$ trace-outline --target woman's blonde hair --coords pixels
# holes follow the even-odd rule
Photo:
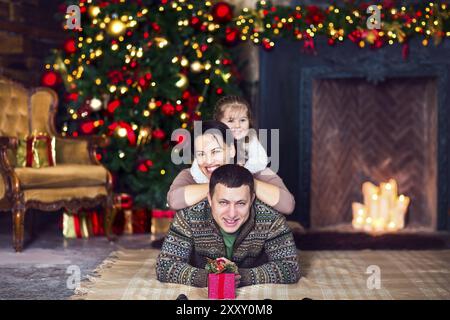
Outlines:
[[[249,122],[249,127],[253,129],[253,122],[250,104],[243,98],[239,96],[229,95],[230,96],[225,96],[218,100],[215,106],[214,111],[214,120],[219,121],[223,120],[224,113],[227,108],[245,109]]]

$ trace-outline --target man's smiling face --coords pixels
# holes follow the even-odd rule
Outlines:
[[[211,207],[212,216],[218,225],[227,233],[233,233],[239,230],[240,227],[248,220],[250,213],[250,209],[255,196],[251,193],[248,185],[243,185],[240,187],[234,188],[230,188],[220,183],[215,186],[212,197],[208,193],[208,200]]]

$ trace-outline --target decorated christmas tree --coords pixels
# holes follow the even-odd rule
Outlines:
[[[217,99],[226,94],[238,94],[239,90],[236,84],[238,75],[229,52],[231,47],[237,40],[238,34],[221,26],[232,19],[233,11],[231,6],[225,3],[213,4],[207,1],[180,1],[174,2],[146,0],[124,1],[90,1],[80,0],[81,28],[72,30],[66,26],[77,23],[69,16],[62,22],[67,31],[68,37],[61,50],[56,51],[50,59],[42,83],[61,89],[57,125],[63,135],[77,136],[84,135],[105,135],[111,138],[109,146],[100,152],[102,162],[114,173],[115,191],[131,193],[139,206],[165,208],[168,188],[181,167],[171,163],[172,147],[184,137],[171,141],[171,133],[178,128],[190,129],[194,120],[210,117],[212,109]],[[66,13],[66,6],[60,9]]]
[[[165,208],[166,191],[181,167],[171,163],[171,149],[182,137],[171,138],[173,130],[179,128],[191,129],[194,120],[209,119],[215,102],[223,95],[239,93],[240,78],[232,54],[234,46],[241,41],[250,41],[268,51],[273,50],[278,37],[302,43],[299,52],[316,54],[315,42],[318,36],[326,37],[328,45],[335,46],[349,40],[362,49],[379,49],[389,45],[401,45],[401,54],[408,59],[409,39],[417,37],[425,47],[431,42],[437,45],[450,36],[450,7],[445,3],[422,2],[406,6],[387,0],[374,6],[365,1],[345,2],[341,5],[280,6],[264,0],[257,2],[254,8],[244,8],[237,13],[229,3],[205,0],[113,0],[105,1],[79,0],[80,20],[79,27],[75,28],[77,16],[64,15],[72,1],[61,7],[59,17],[67,33],[67,41],[49,59],[41,82],[58,90],[61,96],[57,124],[63,135],[105,135],[110,137],[111,144],[100,152],[101,160],[115,175],[115,191],[131,193],[136,203],[148,207]]]

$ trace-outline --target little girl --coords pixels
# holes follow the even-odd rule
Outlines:
[[[215,107],[214,114],[214,120],[219,121],[227,125],[230,129],[234,137],[237,141],[237,159],[238,164],[242,165],[253,174],[262,171],[267,167],[268,161],[268,157],[266,151],[259,141],[255,131],[249,129],[253,128],[250,106],[245,99],[238,96],[225,96],[218,101]],[[191,173],[197,183],[208,183],[208,179],[201,173],[195,159],[191,167]]]

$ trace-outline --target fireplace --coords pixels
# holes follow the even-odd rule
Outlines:
[[[362,202],[361,185],[368,180],[376,185],[394,178],[398,184],[398,191],[411,199],[406,221],[406,229],[446,230],[448,226],[448,185],[449,175],[448,156],[450,151],[447,142],[448,136],[450,97],[450,63],[446,57],[450,56],[450,47],[426,48],[415,42],[410,44],[410,58],[404,60],[399,47],[391,46],[376,51],[356,49],[351,43],[331,48],[325,42],[318,40],[316,54],[302,53],[295,44],[282,40],[272,53],[261,52],[261,79],[258,111],[260,128],[280,128],[280,169],[278,173],[295,196],[297,205],[293,218],[309,229],[338,228],[343,225],[351,228],[352,216],[352,202]]]
[[[352,220],[351,205],[353,201],[362,201],[361,186],[366,180],[378,184],[394,177],[399,186],[399,192],[407,195],[412,199],[407,218],[407,226],[435,228],[437,215],[437,113],[436,80],[432,78],[391,78],[377,84],[368,83],[365,79],[329,79],[315,80],[313,84],[312,103],[312,131],[310,215],[312,228],[326,227],[348,223]]]

